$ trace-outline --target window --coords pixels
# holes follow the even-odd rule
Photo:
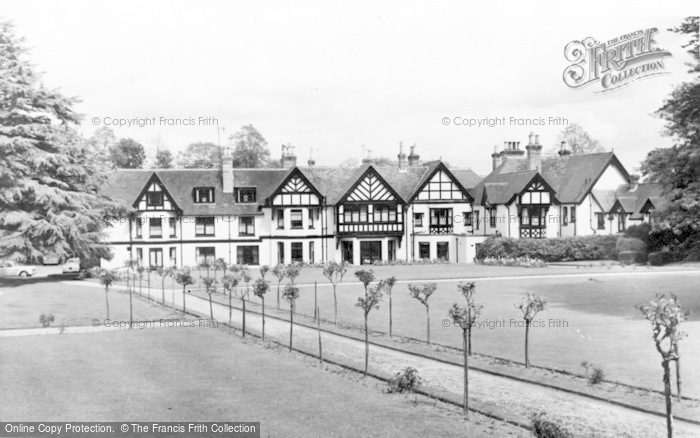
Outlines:
[[[368,207],[365,205],[359,206],[349,205],[345,205],[344,208],[344,223],[367,223]]]
[[[313,241],[311,242],[309,242],[309,263],[314,263],[315,259],[315,245]]]
[[[237,263],[247,265],[259,265],[259,250],[258,246],[237,246]]]
[[[596,213],[597,225],[597,229],[600,230],[604,230],[605,228],[605,214],[603,213]]]
[[[169,261],[171,266],[176,266],[177,264],[177,248],[175,247],[170,247],[169,250]]]
[[[136,251],[136,256],[137,262],[139,265],[143,265],[143,249],[141,248],[137,248]]]
[[[294,262],[302,262],[303,260],[303,244],[300,242],[292,242],[291,245],[291,261]]]
[[[626,213],[618,213],[618,232],[620,232],[625,231],[626,227]]]
[[[472,226],[473,224],[473,216],[472,212],[463,212],[463,218],[464,226]]]
[[[256,188],[235,188],[235,197],[237,203],[256,203]]]
[[[570,209],[570,221],[571,223],[575,223],[576,221],[576,207],[574,206],[573,205]]]
[[[205,259],[212,261],[215,260],[215,247],[197,247],[196,250],[196,255],[197,263]]]
[[[419,258],[422,259],[430,259],[430,244],[427,242],[420,242],[419,245]]]
[[[149,237],[162,237],[162,219],[160,218],[149,218]]]
[[[244,216],[239,218],[239,235],[244,236],[251,236],[255,234],[255,230],[254,217],[250,216]]]
[[[438,259],[442,259],[446,261],[449,260],[449,243],[447,242],[438,242],[437,245],[437,257]]]
[[[308,209],[308,213],[309,229],[313,229],[314,227],[314,209]]]
[[[568,223],[568,209],[567,207],[563,207],[563,213],[562,217],[563,225],[567,225]]]
[[[452,209],[444,208],[438,208],[434,209],[430,209],[430,233],[448,233],[452,232],[452,228],[453,224],[452,219]]]
[[[205,188],[194,188],[194,203],[214,203],[214,188],[209,187]]]
[[[475,229],[478,230],[480,226],[480,211],[474,211],[473,214],[473,218]]]
[[[489,224],[491,228],[495,228],[496,227],[497,215],[497,208],[498,207],[494,206],[490,208],[489,209]]]
[[[149,191],[146,195],[147,206],[163,206],[163,193],[161,192]]]
[[[163,251],[160,247],[156,249],[149,249],[149,265],[152,266],[158,266],[162,267],[163,265]]]
[[[278,263],[280,264],[284,264],[285,262],[285,251],[284,242],[278,242],[277,245],[278,259]]]
[[[277,209],[277,228],[280,229],[284,229],[284,211],[283,209],[279,209],[278,211]]]
[[[547,205],[531,205],[520,208],[520,238],[546,238],[546,223],[545,219],[546,209]]]
[[[176,229],[177,218],[170,218],[168,219],[169,227],[169,236],[172,237],[176,237],[177,234]]]
[[[214,221],[214,217],[197,217],[195,220],[195,236],[212,236],[215,234]]]
[[[414,213],[414,221],[415,227],[423,227],[423,221],[424,213]]]
[[[136,238],[142,238],[143,231],[142,230],[142,224],[143,226],[142,220],[144,219],[140,218],[136,218],[135,221],[136,221],[135,226],[135,230]]]
[[[299,229],[303,228],[302,211],[303,210],[291,210],[290,214],[290,218],[291,228],[294,229]]]

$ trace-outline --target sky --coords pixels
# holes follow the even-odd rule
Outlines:
[[[407,147],[414,144],[421,159],[442,159],[457,167],[470,167],[483,176],[490,171],[493,147],[509,140],[525,143],[531,130],[538,134],[545,149],[554,147],[563,125],[549,124],[550,116],[581,125],[608,150],[613,150],[631,172],[652,148],[671,146],[672,140],[663,135],[663,122],[652,116],[676,85],[688,80],[684,38],[666,30],[700,11],[689,2],[610,2],[557,2],[557,8],[538,2],[427,2],[405,1],[333,2],[299,1],[288,2],[178,1],[121,2],[0,0],[0,17],[12,20],[31,50],[30,59],[42,73],[45,85],[81,99],[75,110],[85,115],[79,130],[87,137],[106,123],[119,136],[139,140],[152,154],[158,144],[176,153],[196,141],[225,142],[243,125],[253,124],[267,140],[273,157],[279,157],[281,144],[294,144],[300,165],[313,153],[317,165],[336,165],[348,157],[360,159],[364,153],[395,158],[401,141]],[[617,91],[599,93],[600,85],[571,89],[561,79],[568,64],[563,49],[569,42],[589,37],[604,41],[641,29],[655,28],[657,45],[674,55],[664,58],[666,74],[645,78]],[[455,119],[506,117],[506,126],[456,126]],[[155,117],[151,126],[116,126],[116,122]],[[511,119],[545,119],[545,126],[511,125]],[[171,126],[176,118],[193,125]]]

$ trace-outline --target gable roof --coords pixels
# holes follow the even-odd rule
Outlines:
[[[441,171],[445,172],[448,176],[463,193],[466,197],[466,202],[472,202],[473,200],[472,194],[468,190],[446,165],[439,160],[427,163],[426,164],[427,169],[423,175],[417,183],[416,187],[409,198],[409,202],[413,202],[417,198],[420,193],[438,172]],[[468,177],[465,172],[470,172],[476,176],[470,169],[464,169],[462,174]]]
[[[653,207],[658,209],[664,206],[667,201],[664,196],[664,188],[662,184],[648,183],[640,184],[626,184],[619,187],[615,192],[617,199],[626,213],[631,213],[633,219],[641,219],[645,213],[641,212],[648,202]]]
[[[501,174],[499,173],[493,173],[488,176],[473,189],[473,198],[483,205],[488,204],[492,205],[497,204],[509,204],[515,196],[522,192],[538,174],[538,171],[526,171]]]

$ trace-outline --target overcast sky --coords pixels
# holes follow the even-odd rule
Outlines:
[[[451,2],[228,2],[220,1],[114,2],[77,1],[51,2],[1,0],[0,16],[11,19],[32,49],[31,59],[43,73],[45,83],[83,101],[76,109],[86,116],[80,130],[88,137],[107,117],[128,119],[147,117],[184,118],[215,117],[227,136],[251,122],[265,137],[275,158],[284,142],[296,145],[300,162],[305,163],[312,147],[318,165],[335,165],[348,156],[360,157],[363,144],[376,156],[396,157],[400,140],[407,146],[416,143],[422,159],[442,158],[455,166],[470,167],[482,175],[490,171],[493,146],[508,141],[525,141],[531,129],[540,135],[544,147],[553,147],[561,126],[472,128],[442,124],[443,117],[499,117],[534,118],[563,117],[582,126],[608,149],[612,147],[631,172],[653,147],[669,146],[670,140],[660,135],[664,124],[651,116],[675,85],[688,80],[684,39],[666,30],[699,10],[660,2],[625,2],[625,6],[611,9],[611,2],[576,2],[567,13],[532,2],[495,3]],[[674,55],[665,59],[668,74],[639,81],[619,91],[600,94],[600,87],[569,89],[562,81],[562,72],[569,64],[563,56],[566,43],[588,37],[605,40],[652,26],[658,28],[657,44]],[[113,127],[118,137],[131,137],[152,149],[159,140],[176,154],[192,141],[217,141],[217,126]]]

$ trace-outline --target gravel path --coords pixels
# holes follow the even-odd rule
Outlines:
[[[512,413],[527,417],[535,413],[546,412],[549,416],[559,419],[567,428],[578,436],[615,437],[654,437],[665,436],[665,419],[660,417],[553,389],[470,370],[470,398],[499,406]],[[370,369],[392,374],[408,366],[417,368],[426,386],[444,390],[458,395],[462,394],[462,367],[452,365],[372,345],[370,349]],[[364,367],[364,343],[328,333],[322,333],[324,358],[348,361],[360,368]],[[318,348],[318,331],[302,326],[294,325],[294,345],[314,351]],[[266,318],[266,335],[288,345],[289,335],[289,322]],[[686,423],[674,422],[674,435],[678,437],[700,437],[700,427]],[[209,302],[188,294],[186,308],[209,316]],[[259,315],[248,313],[246,317],[246,329],[260,332],[262,319]],[[228,307],[214,303],[214,319],[228,322]],[[233,308],[232,322],[235,327],[242,327],[242,312]],[[182,294],[176,294],[175,306],[182,308]]]

